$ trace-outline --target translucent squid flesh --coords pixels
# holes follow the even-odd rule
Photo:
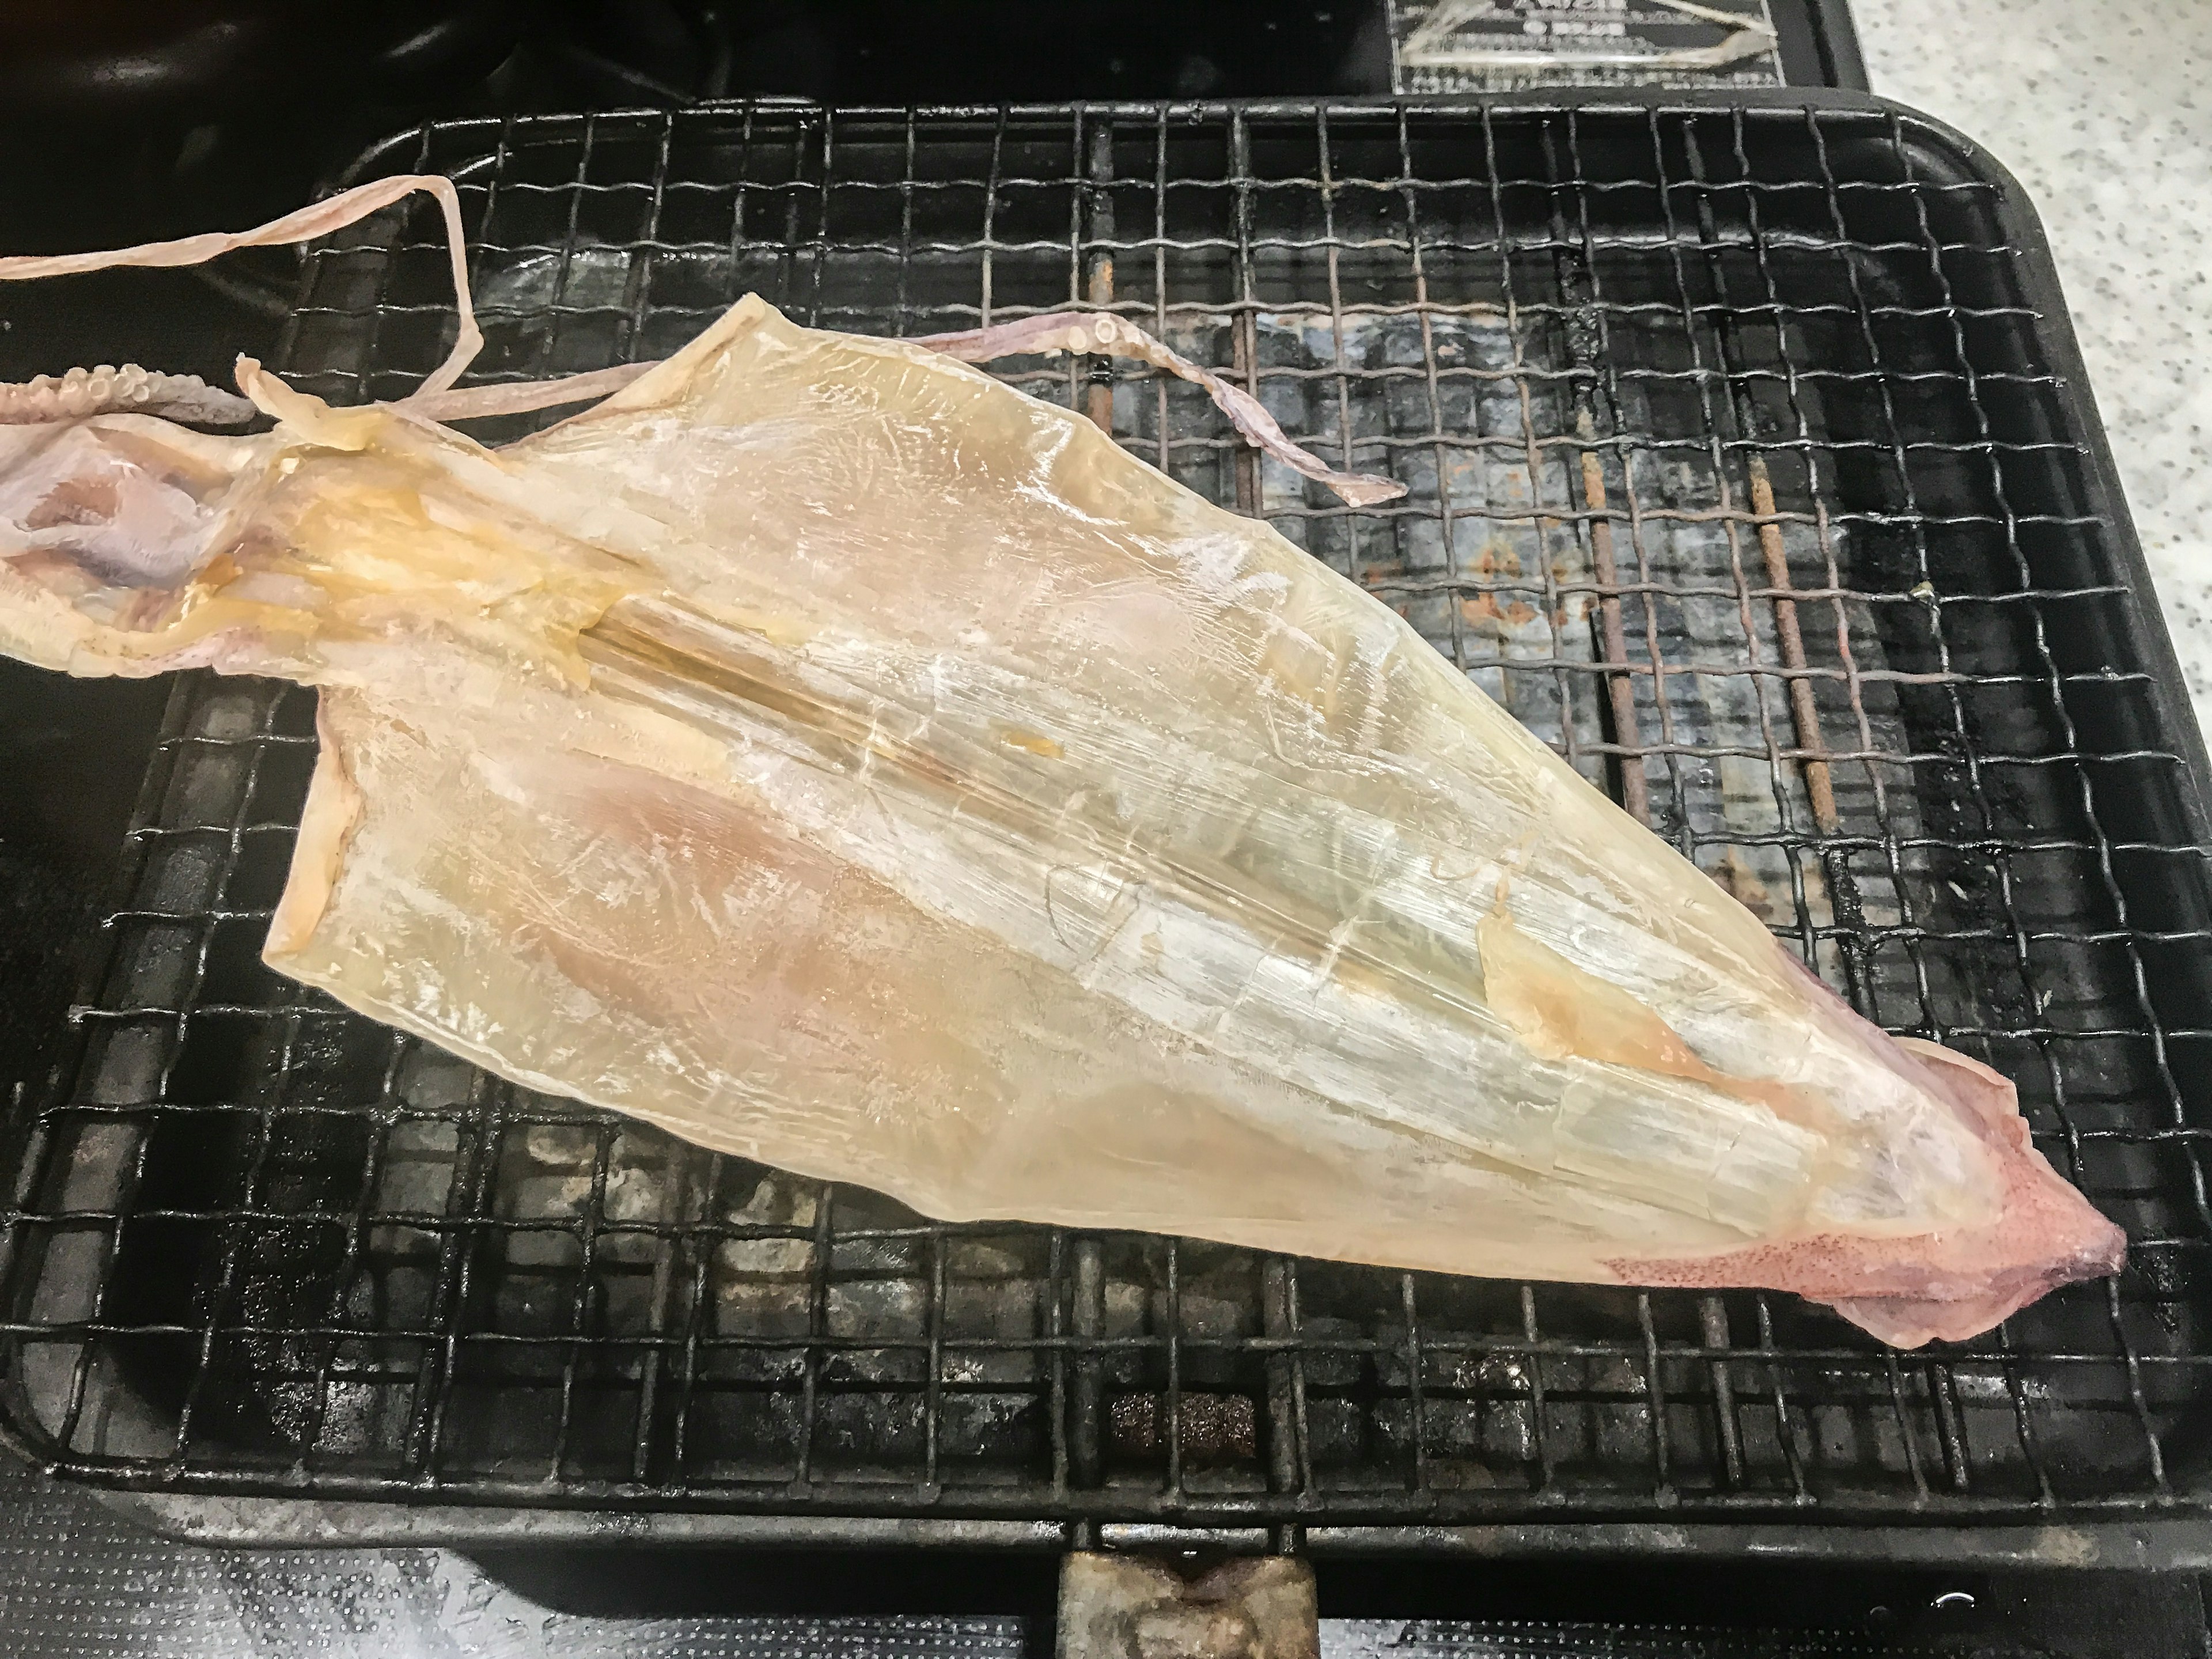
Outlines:
[[[976,335],[903,342],[805,330],[749,296],[671,360],[547,387],[453,388],[453,360],[412,400],[336,409],[241,361],[239,388],[274,426],[230,437],[128,411],[0,426],[0,652],[65,673],[145,675],[193,665],[319,687],[321,752],[265,957],[275,969],[520,1083],[635,1115],[704,1146],[887,1192],[929,1215],[1176,1232],[1310,1255],[1492,1277],[1797,1291],[1899,1346],[1977,1335],[2056,1285],[2118,1270],[2124,1237],[2033,1149],[2011,1085],[1963,1054],[1883,1034],[1821,985],[1741,906],[1553,756],[1378,601],[1256,521],[1219,509],[1126,453],[1097,428],[960,362],[1009,350],[1122,350],[1205,383],[1214,378],[1115,318],[1069,313]],[[580,414],[497,450],[443,425],[472,414],[596,398]],[[1231,401],[1240,432],[1359,501],[1395,487],[1334,472]]]

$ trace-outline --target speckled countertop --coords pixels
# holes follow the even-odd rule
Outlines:
[[[2201,721],[2212,732],[2212,6],[2205,0],[1850,0],[1875,90],[1943,118],[1984,144],[2026,185],[2046,226],[2113,449]]]

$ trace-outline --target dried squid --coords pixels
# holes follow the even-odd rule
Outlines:
[[[1534,740],[1385,606],[1258,522],[1219,509],[1121,451],[1105,434],[957,360],[1011,349],[1124,350],[1209,379],[1111,317],[1048,318],[998,335],[915,343],[806,330],[748,296],[671,360],[545,392],[596,404],[498,450],[444,422],[532,399],[532,389],[452,390],[475,333],[414,399],[333,408],[242,361],[239,388],[273,426],[239,437],[21,390],[0,438],[0,652],[69,674],[149,674],[194,665],[318,686],[321,752],[265,958],[276,969],[520,1083],[635,1115],[702,1145],[887,1192],[929,1215],[1180,1232],[1263,1249],[1448,1273],[1644,1285],[1759,1286],[1802,1293],[1899,1346],[1977,1335],[2055,1285],[2118,1269],[2123,1236],[2033,1150],[2010,1084],[1966,1056],[1881,1033],[1824,988],[1743,908]],[[1245,434],[1359,501],[1393,487],[1332,473],[1214,382]],[[342,198],[251,236],[300,240],[361,204]],[[177,264],[232,237],[91,258]],[[0,276],[65,267],[0,260]]]

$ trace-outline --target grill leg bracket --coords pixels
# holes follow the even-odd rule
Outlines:
[[[1190,1577],[1167,1562],[1142,1557],[1079,1552],[1065,1558],[1059,1590],[1057,1659],[1319,1659],[1318,1619],[1315,1574],[1306,1560],[1280,1556],[1231,1559]]]

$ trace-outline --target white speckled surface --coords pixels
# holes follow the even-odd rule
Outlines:
[[[1875,90],[1936,114],[1987,146],[2028,188],[2049,231],[2075,321],[2149,562],[2203,724],[2212,733],[2212,0],[1851,0]]]

